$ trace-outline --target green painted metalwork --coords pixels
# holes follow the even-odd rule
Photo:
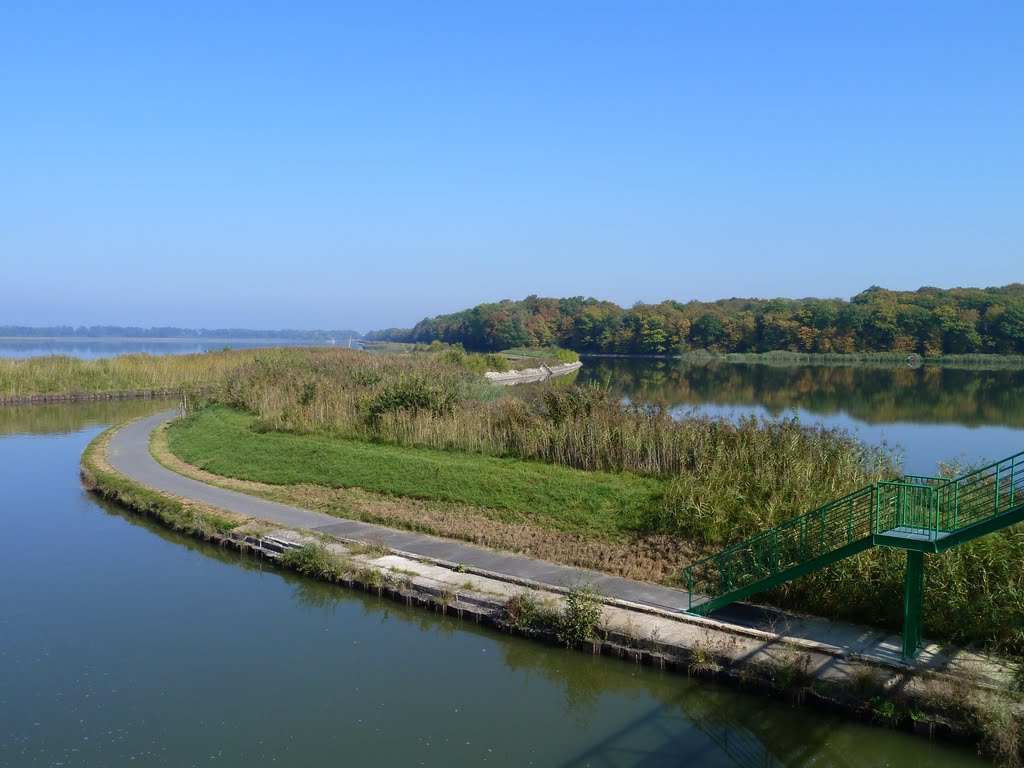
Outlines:
[[[1024,451],[954,479],[911,474],[899,480],[870,485],[685,567],[682,577],[689,591],[688,612],[703,615],[878,545],[908,551],[904,620],[904,656],[912,656],[920,644],[923,619],[924,553],[938,553],[1024,520]]]
[[[906,567],[905,582],[903,627],[904,625],[902,654],[904,659],[914,657],[922,641],[924,609],[924,553],[908,550]]]

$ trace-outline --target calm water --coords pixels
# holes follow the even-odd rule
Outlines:
[[[64,355],[86,359],[106,358],[122,354],[144,353],[157,355],[166,354],[191,354],[222,350],[226,348],[236,349],[284,346],[317,346],[313,343],[279,340],[270,341],[250,340],[192,340],[170,339],[134,340],[112,339],[108,340],[98,339],[0,339],[0,357],[19,358],[54,355]],[[348,340],[337,339],[338,346],[348,346]],[[359,343],[353,340],[352,347],[358,347]]]
[[[104,422],[157,409],[160,403],[132,403],[0,408],[0,464],[4,486],[2,520],[8,543],[0,573],[0,766],[380,765],[642,766],[981,766],[974,754],[883,729],[874,729],[620,662],[544,647],[339,588],[330,588],[267,569],[258,561],[172,535],[85,493],[78,482],[78,457]]]
[[[680,414],[695,408],[702,412],[730,417],[753,413],[775,416],[799,415],[800,421],[847,428],[869,443],[886,443],[901,450],[906,472],[933,474],[937,462],[955,459],[964,461],[995,460],[1024,450],[1024,371],[986,371],[926,368],[881,369],[861,367],[769,366],[761,364],[696,364],[673,361],[586,358],[576,382],[608,381],[614,390],[633,401],[664,404]]]

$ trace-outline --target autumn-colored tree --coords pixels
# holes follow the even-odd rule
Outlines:
[[[475,351],[494,351],[513,346],[558,344],[585,353],[671,354],[700,349],[727,352],[763,352],[778,350],[833,353],[872,352],[916,352],[928,355],[983,352],[1024,354],[1024,284],[1017,283],[998,288],[922,288],[915,291],[892,291],[874,285],[850,299],[724,299],[713,303],[665,301],[655,305],[639,303],[627,309],[612,303],[580,296],[557,299],[532,295],[523,300],[484,304],[456,313],[425,319],[411,329],[390,329],[369,334],[369,338],[422,342],[439,340]]]

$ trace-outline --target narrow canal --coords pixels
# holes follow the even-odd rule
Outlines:
[[[756,766],[984,766],[973,752],[843,720],[676,675],[530,643],[452,619],[278,572],[258,561],[170,534],[83,491],[78,478],[79,453],[104,424],[157,409],[160,403],[131,403],[0,408],[0,460],[4,487],[2,521],[8,544],[0,569],[0,766],[253,765]]]

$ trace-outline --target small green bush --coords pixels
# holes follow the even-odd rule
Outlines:
[[[305,575],[329,581],[337,581],[344,577],[348,570],[341,558],[331,552],[324,546],[320,544],[310,544],[300,547],[286,549],[281,558],[281,564]]]
[[[589,586],[577,587],[569,590],[565,597],[565,605],[557,623],[556,632],[558,639],[568,647],[572,647],[580,643],[593,641],[596,637],[596,632],[602,617],[602,605],[600,596],[593,587]]]

